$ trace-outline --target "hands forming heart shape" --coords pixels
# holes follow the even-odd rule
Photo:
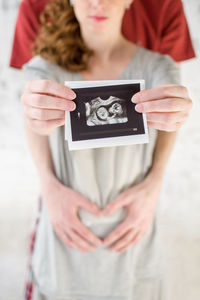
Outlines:
[[[57,235],[64,244],[69,247],[78,249],[84,253],[90,250],[95,251],[97,246],[104,246],[111,245],[108,251],[117,251],[122,254],[125,251],[132,245],[136,244],[145,236],[153,221],[155,213],[157,201],[159,196],[161,184],[161,180],[151,180],[153,179],[150,174],[140,183],[122,192],[102,210],[98,206],[70,188],[63,185],[53,176],[51,184],[47,186],[49,188],[43,187],[43,195],[46,201],[51,222]],[[80,220],[78,216],[79,209],[82,208],[94,215],[99,217],[112,215],[117,209],[124,207],[127,211],[127,216],[109,235],[102,240],[89,230]]]

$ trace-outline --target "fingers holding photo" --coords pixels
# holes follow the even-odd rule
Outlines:
[[[32,94],[32,93],[43,94],[47,94],[55,96],[66,99],[72,100],[76,98],[76,95],[73,90],[66,86],[58,83],[52,80],[49,80],[45,79],[43,80],[33,80],[28,82],[26,86],[25,91]]]
[[[178,85],[167,84],[156,88],[141,91],[132,97],[132,102],[136,104],[135,109],[138,112],[142,113],[146,113],[147,122],[149,126],[158,130],[171,131],[175,131],[179,129],[183,125],[187,119],[190,111],[192,107],[192,101],[189,97],[187,88],[182,86]]]
[[[34,81],[29,81],[23,94],[21,100],[24,106],[24,113],[27,120],[27,124],[37,133],[43,135],[48,135],[57,127],[61,126],[65,124],[65,111],[71,111],[75,110],[76,106],[75,102],[73,100],[77,95],[68,87],[57,83],[57,82],[49,80],[32,80]]]
[[[22,95],[21,100],[21,102],[25,105],[41,109],[51,109],[64,110],[62,111],[68,110],[70,111],[75,109],[75,104],[72,100],[55,96],[51,96],[47,94],[32,93],[28,93],[26,92]]]
[[[186,87],[180,85],[170,84],[166,84],[151,89],[145,90],[143,90],[135,94],[132,98],[132,102],[136,104],[139,103],[155,100],[169,98],[181,98],[185,99],[189,98],[188,91]]]

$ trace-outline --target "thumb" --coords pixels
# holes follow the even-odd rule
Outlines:
[[[94,203],[83,197],[82,197],[80,202],[79,205],[82,209],[83,208],[89,212],[97,216],[100,216],[101,214],[101,209]]]
[[[103,211],[103,215],[108,215],[112,214],[118,209],[128,204],[129,204],[130,200],[127,198],[125,193],[123,193],[119,195],[115,200],[111,202],[105,207]]]
[[[114,201],[110,202],[104,209],[102,212],[105,216],[112,214],[118,209],[122,207],[126,206],[132,202],[133,200],[133,189],[130,189],[123,192],[116,197]]]

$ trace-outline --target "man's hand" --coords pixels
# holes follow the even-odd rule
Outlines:
[[[192,102],[188,95],[188,91],[185,87],[177,85],[168,84],[155,88],[148,90],[144,90],[137,93],[133,96],[132,101],[137,104],[135,108],[137,112],[146,113],[147,121],[149,126],[158,130],[167,131],[176,131],[184,124],[188,117],[190,109],[192,108]]]
[[[98,216],[101,214],[101,211],[97,205],[91,202],[77,192],[59,182],[54,175],[46,175],[46,183],[43,182],[42,187],[42,193],[45,199],[50,219],[54,229],[57,235],[63,243],[67,246],[71,248],[76,248],[84,253],[90,250],[96,250],[96,245],[102,245],[102,240],[92,233],[80,220],[78,214],[79,209],[82,208],[86,210],[92,214]]]
[[[159,196],[161,184],[161,180],[152,180],[151,176],[147,176],[145,180],[137,185],[134,186],[123,192],[113,201],[108,204],[104,209],[104,215],[109,215],[114,213],[118,208],[124,207],[128,212],[125,220],[110,233],[103,241],[103,245],[113,244],[109,250],[111,251],[115,250],[121,253],[125,251],[129,246],[134,245],[139,242],[142,238],[147,232],[151,225],[153,221],[155,213],[157,201]]]

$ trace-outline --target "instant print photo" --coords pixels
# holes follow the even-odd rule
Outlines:
[[[115,146],[143,143],[148,143],[148,133],[145,115],[135,111],[135,104],[131,102],[132,96],[144,88],[144,81],[136,81],[124,80],[122,81],[115,81],[93,82],[89,81],[77,82],[67,82],[64,84],[73,89],[77,96],[74,101],[76,104],[76,109],[72,112],[66,112],[65,138],[68,142],[69,150]]]

